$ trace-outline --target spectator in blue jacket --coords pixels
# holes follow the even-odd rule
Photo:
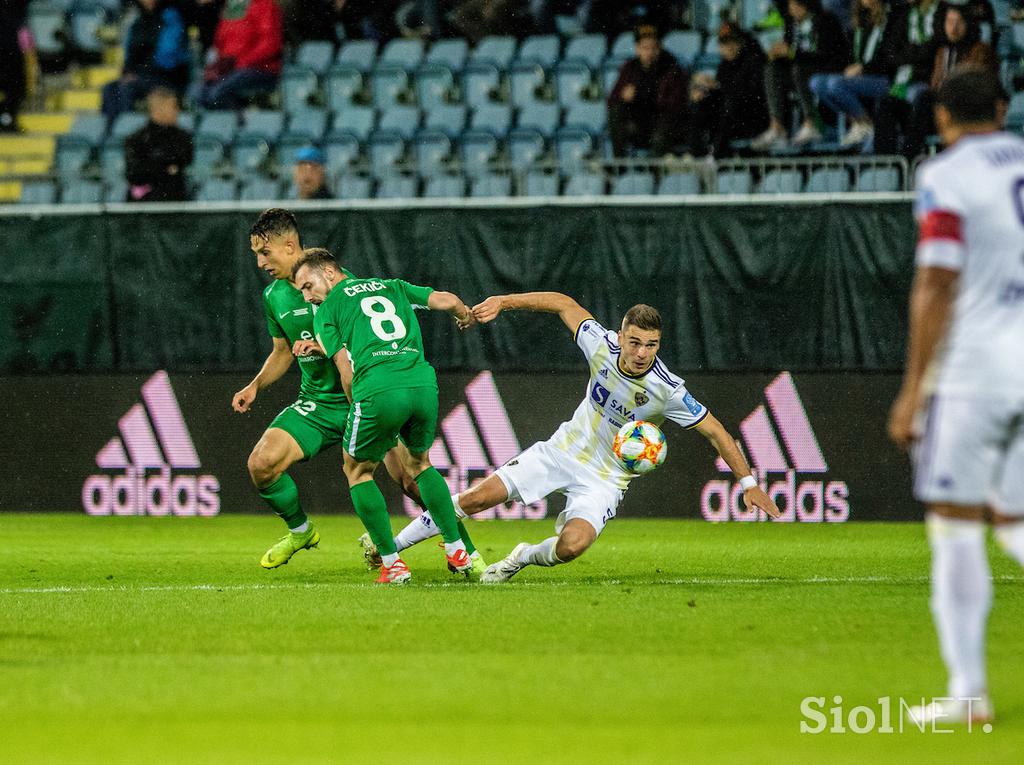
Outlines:
[[[103,88],[102,111],[111,121],[121,112],[133,110],[136,102],[157,87],[167,88],[181,95],[188,83],[190,72],[190,58],[185,25],[180,11],[165,0],[137,0],[140,14],[131,25],[125,39],[125,62],[121,77]]]

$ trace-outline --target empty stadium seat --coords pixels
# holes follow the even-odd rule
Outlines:
[[[409,79],[408,74],[404,68],[394,65],[378,66],[373,72],[371,87],[373,102],[378,109],[383,109],[399,103],[403,95],[409,87]]]
[[[601,83],[604,94],[609,94],[613,90],[614,86],[618,79],[622,67],[625,62],[620,60],[609,60],[601,67]]]
[[[509,175],[486,172],[479,176],[472,178],[470,182],[470,197],[506,197],[512,195],[512,181]]]
[[[516,63],[509,73],[509,93],[512,104],[517,107],[522,107],[528,104],[536,102],[541,99],[544,86],[546,82],[546,77],[544,69],[536,63]]]
[[[424,189],[423,196],[429,198],[460,198],[465,196],[465,192],[466,182],[464,177],[457,175],[449,174],[445,174],[429,178],[426,182]]]
[[[239,199],[245,201],[275,201],[282,198],[282,191],[281,184],[277,181],[265,178],[252,178],[243,183],[239,195]]]
[[[336,64],[357,69],[365,74],[372,70],[376,64],[377,50],[377,43],[372,40],[355,40],[344,43],[339,51],[335,61]]]
[[[360,142],[356,137],[350,134],[339,134],[329,136],[323,147],[325,155],[327,171],[334,176],[342,170],[347,170],[358,158],[360,154]]]
[[[1019,128],[1024,124],[1024,92],[1017,92],[1012,95],[1009,105],[1007,116],[1007,121],[1011,126]]]
[[[555,152],[559,166],[563,169],[578,167],[593,150],[593,139],[589,131],[575,127],[566,127],[558,130],[555,139]]]
[[[532,171],[527,174],[525,178],[525,186],[523,190],[525,196],[536,197],[549,197],[558,195],[559,179],[557,175],[538,171]]]
[[[757,188],[757,192],[764,194],[798,193],[802,190],[803,180],[801,171],[793,169],[774,169],[767,172]]]
[[[418,67],[423,61],[425,43],[422,39],[408,38],[395,38],[386,44],[380,56],[379,64],[385,66],[398,66],[410,72]]]
[[[605,57],[607,50],[607,38],[601,34],[588,34],[577,36],[570,39],[566,47],[563,57],[564,62],[578,60],[584,62],[592,69],[599,67]]]
[[[103,147],[100,153],[100,160],[101,174],[104,181],[108,183],[123,181],[126,176],[126,164],[123,144],[112,142]]]
[[[86,113],[77,115],[67,135],[76,137],[88,142],[92,147],[98,147],[103,143],[107,130],[107,121],[104,115],[96,113]]]
[[[308,141],[314,143],[319,143],[327,132],[328,114],[323,108],[308,107],[290,115],[287,121],[287,134],[305,136]]]
[[[282,97],[282,105],[285,111],[291,113],[307,108],[312,104],[318,90],[318,75],[312,68],[305,66],[291,65],[286,66],[281,76],[280,90]]]
[[[325,74],[334,60],[334,45],[328,41],[313,40],[301,43],[296,53],[295,62],[298,66],[310,69],[317,75]]]
[[[749,172],[745,170],[722,170],[717,173],[716,180],[716,191],[720,194],[748,194],[751,192],[752,182]]]
[[[36,48],[41,57],[48,57],[53,58],[61,56],[65,52],[67,36],[67,18],[63,9],[53,6],[48,6],[30,2],[27,22],[32,33]]]
[[[380,182],[376,190],[375,197],[379,199],[404,199],[415,198],[417,185],[415,178],[404,175],[393,175],[385,178]]]
[[[580,102],[569,107],[566,113],[564,122],[566,127],[572,127],[586,130],[590,132],[592,136],[596,137],[604,133],[607,122],[607,105],[603,102]]]
[[[638,195],[648,195],[654,193],[654,179],[653,174],[634,171],[629,171],[613,179],[611,193],[615,196]]]
[[[498,142],[495,136],[489,131],[480,131],[470,130],[464,132],[459,142],[459,150],[465,172],[470,177],[482,174],[487,171],[496,159],[498,154]]]
[[[662,47],[670,53],[682,64],[688,67],[702,51],[701,36],[698,31],[681,31],[677,30],[669,33],[662,39]],[[717,53],[717,46],[715,52]]]
[[[317,142],[311,141],[306,134],[288,132],[283,134],[274,148],[274,153],[279,173],[290,175],[296,162],[296,153],[301,149],[316,145]]]
[[[435,130],[425,129],[416,136],[414,143],[416,170],[419,175],[425,177],[431,177],[440,173],[445,166],[451,154],[452,142],[445,133]]]
[[[212,136],[201,135],[194,138],[194,152],[193,161],[189,168],[189,173],[192,178],[200,183],[211,176],[225,159],[226,153],[224,144],[218,139]]]
[[[128,201],[128,184],[124,179],[106,184],[104,188],[102,201],[106,203],[123,203]]]
[[[379,179],[395,172],[397,165],[402,161],[405,151],[405,142],[399,133],[391,131],[377,131],[372,137],[369,143],[368,151],[370,162],[371,172],[374,177]]]
[[[566,196],[602,196],[605,192],[605,179],[603,175],[591,172],[579,172],[570,175],[566,184],[563,194]]]
[[[238,119],[236,113],[228,111],[210,111],[202,114],[198,122],[197,135],[205,135],[217,138],[225,144],[230,145],[233,141],[238,131]]]
[[[471,109],[493,101],[491,94],[499,89],[500,81],[500,72],[494,64],[480,62],[469,64],[463,72],[462,81],[463,100]]]
[[[353,104],[363,89],[363,76],[359,69],[348,65],[336,65],[330,69],[325,78],[323,87],[326,104],[330,110],[336,112],[343,108]]]
[[[246,176],[259,174],[266,168],[271,152],[271,148],[268,142],[258,135],[238,136],[232,146],[231,153],[232,163],[237,173]]]
[[[78,50],[93,54],[100,54],[103,46],[99,33],[105,21],[106,11],[102,7],[92,6],[75,7],[71,12],[69,28],[71,40]]]
[[[426,64],[416,72],[414,83],[417,102],[422,109],[428,111],[436,106],[446,103],[448,96],[454,85],[454,75],[447,66]]]
[[[481,105],[474,110],[471,121],[471,128],[475,130],[488,130],[499,138],[503,138],[511,128],[512,116],[511,108],[507,105],[494,103]]]
[[[467,119],[467,110],[465,106],[456,104],[441,104],[427,112],[424,123],[424,127],[434,130],[438,130],[443,132],[454,139],[464,130]]]
[[[834,168],[832,169],[818,169],[813,171],[808,180],[806,191],[812,193],[842,193],[850,190],[850,180],[848,171],[844,169]]]
[[[546,138],[551,137],[559,126],[561,110],[558,104],[535,102],[526,105],[520,110],[517,127],[528,128],[538,131]]]
[[[29,180],[22,183],[19,200],[19,204],[54,204],[57,200],[57,184],[48,180]]]
[[[432,44],[424,60],[425,64],[439,64],[456,71],[461,70],[465,64],[468,54],[468,44],[466,40],[461,38],[438,40]]]
[[[343,173],[339,178],[337,184],[337,196],[342,199],[369,199],[372,195],[372,180],[366,176],[349,173]]]
[[[237,138],[260,138],[269,143],[275,142],[283,131],[285,122],[285,116],[282,112],[276,111],[250,109],[242,113],[242,122]]]
[[[512,130],[508,137],[507,142],[510,163],[516,171],[525,170],[542,156],[545,150],[545,144],[544,137],[534,129],[520,129]]]
[[[553,67],[559,58],[560,40],[556,35],[541,35],[528,37],[521,45],[516,61],[523,63],[534,63],[546,68]]]
[[[658,185],[657,193],[660,195],[696,195],[701,193],[701,184],[700,179],[696,173],[690,172],[680,172],[676,173],[669,173],[662,177]]]
[[[375,112],[373,108],[364,106],[348,106],[335,113],[331,132],[351,134],[361,141],[367,140],[375,124]]]
[[[92,158],[93,146],[89,141],[79,136],[67,134],[58,137],[57,145],[54,160],[55,171],[63,178],[79,177]]]
[[[103,187],[101,183],[94,181],[78,179],[65,181],[62,185],[61,202],[67,204],[100,204],[103,200]]]
[[[147,123],[148,119],[147,115],[135,112],[122,112],[114,121],[110,130],[110,139],[122,141],[128,136],[138,131]]]
[[[381,115],[377,129],[396,133],[407,140],[412,138],[419,126],[421,114],[418,108],[414,106],[394,105],[385,110]]]
[[[592,79],[591,69],[587,64],[581,61],[563,61],[557,66],[555,78],[557,101],[564,106],[569,106],[584,100],[585,91],[590,87]]]
[[[516,39],[510,36],[487,36],[480,41],[470,56],[470,64],[489,63],[503,70],[509,67],[515,54],[516,46]]]
[[[855,190],[859,192],[892,192],[899,191],[901,187],[899,171],[895,168],[869,168],[861,170],[857,178]]]
[[[238,190],[238,185],[236,181],[232,180],[214,177],[207,180],[201,185],[196,197],[197,201],[208,202],[229,201],[233,201],[237,198]]]
[[[618,35],[608,55],[611,59],[627,59],[635,56],[635,40],[634,33],[630,31],[624,31]]]

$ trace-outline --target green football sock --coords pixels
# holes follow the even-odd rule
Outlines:
[[[416,477],[416,482],[420,490],[421,496],[443,539],[446,543],[457,542],[460,537],[458,520],[451,499],[450,489],[444,479],[434,467],[429,467]]]
[[[259,494],[275,513],[285,521],[289,529],[299,527],[308,520],[300,505],[297,486],[291,476],[287,473],[283,473],[275,482],[259,490]]]
[[[469,534],[461,520],[457,521],[457,527],[460,535],[466,546],[467,552],[469,555],[473,555],[477,551],[472,541]]]
[[[387,511],[386,501],[375,481],[369,480],[351,487],[350,492],[354,507],[356,512],[381,555],[388,555],[397,553],[390,518]]]

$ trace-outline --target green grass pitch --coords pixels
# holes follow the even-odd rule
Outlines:
[[[424,544],[406,556],[416,580],[406,587],[375,587],[353,541],[360,531],[354,517],[318,518],[323,543],[275,572],[259,570],[256,560],[281,531],[276,518],[248,516],[203,519],[107,518],[5,514],[0,520],[0,760],[4,763],[404,763],[833,763],[1020,762],[1024,746],[1024,666],[1020,654],[1024,612],[1024,573],[996,547],[990,549],[997,592],[989,629],[989,668],[998,721],[992,732],[922,733],[912,727],[896,732],[800,734],[802,698],[842,696],[844,713],[861,704],[881,714],[877,699],[941,695],[945,679],[928,610],[928,550],[920,524],[772,525],[618,519],[583,559],[556,569],[529,568],[506,586],[489,587],[451,580],[436,547]],[[550,534],[551,522],[491,522],[470,525],[489,562],[523,539],[537,541]]]

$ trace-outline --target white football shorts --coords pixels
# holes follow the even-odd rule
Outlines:
[[[545,442],[538,442],[494,472],[508,489],[510,499],[532,504],[556,492],[566,496],[566,508],[557,518],[555,528],[557,534],[570,519],[580,518],[591,524],[599,536],[608,521],[614,518],[625,492],[609,481],[603,480],[572,458]]]
[[[1024,395],[1015,398],[946,394],[939,392],[932,397],[927,407],[923,432],[914,450],[914,495],[921,502],[974,506],[988,506],[1003,514],[1024,516]]]

